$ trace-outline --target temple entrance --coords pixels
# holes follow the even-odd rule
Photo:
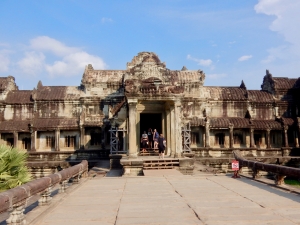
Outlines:
[[[160,113],[141,113],[140,116],[140,134],[144,134],[143,133],[145,130],[147,132],[150,127],[153,131],[155,129],[160,133],[162,133],[162,114]]]

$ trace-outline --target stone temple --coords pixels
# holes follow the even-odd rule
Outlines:
[[[297,154],[299,147],[300,109],[300,78],[274,77],[267,70],[261,86],[261,90],[248,90],[242,80],[240,86],[227,87],[205,86],[205,73],[201,70],[189,70],[185,67],[180,70],[169,70],[156,54],[151,52],[141,52],[128,63],[126,70],[95,70],[91,64],[87,65],[84,71],[80,86],[44,86],[40,80],[35,89],[31,90],[18,90],[14,77],[10,76],[0,78],[1,103],[0,118],[0,127],[1,143],[15,146],[41,158],[55,154],[57,158],[53,161],[62,159],[67,156],[71,156],[77,151],[95,152],[108,151],[111,156],[116,155],[126,156],[133,159],[140,156],[140,139],[142,132],[149,128],[156,129],[166,137],[167,142],[166,155],[177,158],[181,158],[190,155],[206,164],[211,164],[228,167],[228,159],[232,158],[232,150],[239,149],[246,155],[251,156],[272,157]],[[89,154],[90,160],[94,154]]]

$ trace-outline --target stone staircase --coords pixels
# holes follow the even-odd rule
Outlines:
[[[142,152],[142,149],[140,149],[139,157],[140,156],[159,156],[159,154],[158,149],[148,148],[147,147],[146,152]]]
[[[179,159],[144,159],[143,162],[143,170],[153,170],[168,169],[172,169],[176,167],[179,167]]]

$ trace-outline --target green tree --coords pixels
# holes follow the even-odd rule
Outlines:
[[[0,145],[0,192],[10,189],[23,184],[26,183],[32,179],[31,174],[30,174],[26,165],[26,161],[28,154],[24,151],[5,145]]]

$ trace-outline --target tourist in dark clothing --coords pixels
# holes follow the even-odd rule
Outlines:
[[[164,153],[166,145],[166,141],[163,135],[164,134],[160,134],[159,138],[158,139],[158,144],[159,154],[159,158],[165,159],[164,158]]]
[[[148,136],[145,130],[144,133],[142,135],[141,140],[142,152],[147,152],[146,148],[148,147]]]
[[[153,132],[151,128],[149,128],[148,131],[148,137],[149,145],[147,145],[151,148],[153,148]]]
[[[154,148],[155,149],[157,149],[158,142],[159,134],[156,129],[154,129],[153,134]]]

